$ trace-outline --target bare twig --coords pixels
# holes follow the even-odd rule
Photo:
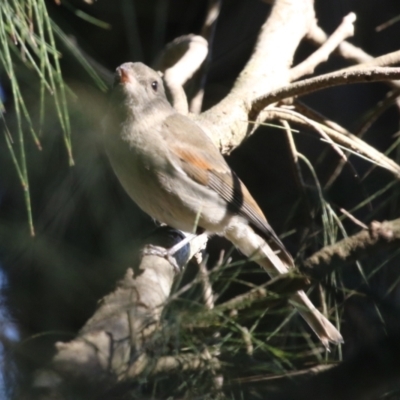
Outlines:
[[[199,263],[199,270],[200,280],[203,291],[203,299],[204,303],[209,310],[210,308],[210,310],[214,308],[214,297],[211,283],[210,281],[208,272],[206,266],[204,262],[200,262],[202,263]]]
[[[383,30],[396,23],[400,20],[400,16],[398,15],[381,24],[375,28],[376,32],[379,32]]]
[[[347,161],[347,158],[343,152],[332,140],[329,136],[324,130],[323,125],[317,123],[313,121],[305,116],[300,114],[293,110],[288,109],[283,107],[279,108],[275,107],[271,107],[267,110],[282,112],[292,115],[304,121],[305,124],[311,127],[321,135],[332,147],[335,150],[342,160]]]
[[[330,128],[340,133],[347,135],[351,134],[349,131],[337,123],[331,120],[317,111],[311,108],[307,105],[303,103],[299,100],[296,100],[293,105],[298,112],[312,120]]]
[[[309,57],[301,63],[291,69],[290,74],[290,80],[292,81],[296,80],[305,75],[312,74],[317,66],[328,59],[330,55],[337,47],[337,46],[347,38],[354,35],[354,23],[356,19],[356,15],[353,13],[349,13],[343,20],[341,24],[331,36]]]
[[[393,90],[388,92],[385,98],[377,103],[372,111],[369,112],[368,119],[357,129],[355,133],[358,137],[362,137],[374,122],[390,107],[394,104],[396,104],[396,99],[400,96],[400,92],[397,90]]]
[[[320,125],[321,127],[330,138],[331,140],[356,154],[368,159],[391,172],[396,178],[400,179],[400,166],[392,160],[362,140],[349,133],[342,133],[331,128],[315,122],[315,124]],[[280,119],[284,119],[296,122],[302,125],[307,125],[303,118],[300,118],[294,114],[283,112],[279,108],[275,108],[274,111],[270,111],[263,113],[263,117],[267,120]]]
[[[330,364],[328,365],[320,365],[316,366],[306,369],[293,371],[289,371],[284,374],[274,374],[270,376],[264,374],[259,376],[243,377],[232,380],[232,384],[239,383],[243,384],[248,383],[254,382],[273,381],[277,381],[282,380],[287,386],[288,380],[292,380],[296,378],[309,378],[317,375],[322,372],[330,369],[336,366],[336,364]]]
[[[285,119],[280,121],[285,129],[285,134],[287,143],[289,150],[291,156],[294,174],[293,174],[298,187],[303,195],[305,195],[305,185],[300,165],[298,158],[298,154],[297,150],[291,129],[289,124]]]
[[[371,67],[375,66],[378,67],[382,67],[396,65],[400,63],[400,50],[398,50],[372,59],[368,61],[366,61],[360,64],[356,65],[343,69],[344,70],[350,70],[362,68],[367,67]]]
[[[336,52],[341,56],[346,59],[355,64],[359,64],[364,63],[370,61],[374,59],[374,57],[368,54],[363,50],[346,41],[344,41],[337,47]],[[328,40],[328,35],[315,23],[309,27],[310,29],[306,37],[312,42],[317,45],[320,46]]]
[[[154,67],[164,73],[164,82],[172,104],[177,111],[183,114],[188,114],[188,104],[185,93],[182,86],[193,76],[203,62],[207,55],[208,51],[208,45],[206,40],[200,36],[191,35],[187,35],[178,38],[168,44]]]
[[[357,225],[364,229],[368,229],[368,226],[363,223],[363,222],[359,220],[354,216],[348,212],[348,211],[343,208],[340,208],[340,211],[353,222]]]
[[[392,65],[391,62],[395,61],[395,64],[399,62],[394,60],[396,60],[398,56],[389,56],[387,59],[386,56],[387,55],[375,58],[364,51],[360,48],[346,41],[344,41],[337,47],[336,52],[341,56],[352,63],[365,66],[370,65],[385,66]],[[328,35],[316,24],[311,26],[311,27],[307,37],[309,39],[317,45],[321,46],[328,39]],[[395,88],[400,88],[400,82],[396,81],[388,81],[387,84]],[[394,54],[398,52],[396,52],[388,54]],[[378,59],[381,60],[374,61]]]
[[[294,105],[297,111],[302,114],[307,116],[317,122],[327,126],[333,129],[338,132],[348,136],[352,134],[337,123],[330,120],[324,116],[299,101],[295,101]],[[372,123],[373,118],[377,118],[382,110],[382,113],[384,108],[390,103],[391,105],[399,95],[398,90],[390,92],[387,96],[386,99],[377,104],[382,104],[368,121]],[[336,167],[330,176],[327,180],[324,186],[325,189],[329,188],[335,181],[340,174],[344,167],[346,163],[342,158],[338,163]],[[367,129],[367,122],[356,132],[355,136],[361,137],[364,132],[364,129]],[[347,152],[345,153],[347,156],[351,153]]]
[[[207,56],[198,72],[196,73],[193,84],[193,90],[194,94],[191,99],[189,108],[191,112],[198,113],[201,111],[204,94],[204,89],[212,55],[212,49],[216,27],[222,4],[222,0],[209,0],[207,13],[204,24],[201,31],[201,36],[207,40],[209,50]]]
[[[370,67],[353,70],[343,70],[303,80],[273,91],[254,100],[252,105],[251,116],[251,120],[254,120],[261,110],[262,110],[270,104],[277,102],[281,100],[295,96],[301,96],[323,89],[344,84],[349,84],[371,82],[384,81],[396,79],[400,79],[400,68],[384,67]]]

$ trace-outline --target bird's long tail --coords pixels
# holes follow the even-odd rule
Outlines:
[[[292,259],[287,253],[276,253],[266,241],[260,236],[249,226],[243,223],[231,226],[225,232],[225,236],[243,253],[264,268],[271,277],[287,273],[290,267],[294,266]],[[299,291],[290,297],[290,302],[299,312],[318,337],[324,346],[329,350],[329,342],[336,344],[342,343],[343,339],[340,333],[334,325],[323,315],[318,310],[312,303],[303,291]]]
[[[300,314],[320,339],[325,348],[329,349],[329,342],[336,344],[343,343],[343,339],[340,333],[336,328],[313,304],[304,292],[305,291],[299,291],[290,297],[290,303],[298,310]]]

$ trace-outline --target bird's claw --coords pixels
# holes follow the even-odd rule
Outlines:
[[[173,268],[175,273],[177,274],[181,272],[181,269],[178,264],[174,256],[173,257],[174,251],[171,255],[170,249],[168,250],[162,247],[150,244],[148,244],[145,248],[143,252],[144,255],[150,255],[157,256],[163,258],[169,262]]]

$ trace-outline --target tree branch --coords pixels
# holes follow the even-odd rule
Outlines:
[[[273,91],[254,100],[250,114],[251,119],[255,120],[261,110],[262,110],[270,104],[295,96],[301,96],[312,93],[319,90],[335,86],[346,84],[385,81],[396,79],[400,79],[400,68],[386,67],[368,67],[360,69],[351,69],[338,71],[307,79],[300,81]]]
[[[386,66],[399,63],[399,59],[398,52],[390,53],[387,55],[375,58],[360,48],[344,40],[337,48],[335,52],[345,59],[357,65],[354,67],[361,66]],[[328,35],[315,23],[310,29],[306,37],[317,45],[321,46],[328,39]],[[387,84],[395,88],[400,89],[400,81],[388,81]]]
[[[398,179],[400,178],[400,166],[388,157],[354,135],[341,129],[337,130],[329,126],[314,121],[313,127],[317,126],[325,132],[332,141],[346,148],[346,150],[363,157],[383,168],[387,169],[389,171]],[[275,107],[272,109],[267,109],[263,115],[263,120],[268,120],[283,119],[307,126],[310,126],[305,119],[300,117],[294,113],[282,107]]]
[[[192,89],[194,94],[190,102],[190,111],[196,114],[200,113],[202,106],[204,94],[204,88],[212,56],[212,48],[218,19],[222,5],[222,0],[209,0],[207,13],[201,32],[201,36],[207,41],[209,50],[206,58],[197,72],[195,76]]]
[[[156,63],[155,68],[164,73],[163,78],[167,94],[174,108],[179,112],[185,115],[188,114],[188,103],[183,86],[199,69],[203,62],[206,58],[209,50],[207,41],[202,36],[190,35],[186,35],[177,38],[167,45],[163,52]]]
[[[314,254],[305,261],[301,267],[301,270],[310,276],[316,277],[320,279],[334,270],[364,258],[370,257],[380,251],[388,251],[400,248],[400,219],[395,220],[380,222],[375,221],[371,223],[368,230],[363,230],[352,236],[344,239],[330,246],[326,246]]]
[[[248,113],[254,100],[264,94],[289,83],[289,69],[292,63],[294,54],[300,42],[308,31],[314,17],[313,0],[276,0],[273,5],[270,15],[262,27],[252,55],[236,81],[230,93],[219,103],[210,109],[195,117],[196,120],[210,136],[223,153],[227,153],[239,145],[242,141],[254,127],[248,120]]]
[[[161,340],[162,346],[156,345],[160,340],[155,333],[160,332],[160,319],[174,280],[176,272],[173,266],[164,258],[146,251],[148,244],[155,245],[168,249],[182,240],[183,236],[181,232],[165,226],[156,230],[143,244],[140,261],[132,261],[135,266],[134,270],[129,268],[125,276],[117,285],[116,290],[102,299],[95,313],[81,330],[75,339],[69,342],[56,344],[56,353],[47,369],[38,374],[37,379],[51,371],[57,373],[57,379],[50,380],[49,384],[54,390],[53,384],[58,386],[69,385],[75,381],[97,382],[101,391],[118,381],[139,376],[142,372],[154,374],[158,373],[163,366],[170,368],[174,363],[172,359],[162,353],[165,343]],[[181,267],[204,246],[204,234],[202,240],[194,241],[174,253],[175,262]],[[188,368],[192,365],[200,365],[195,361],[202,358],[197,354],[192,357],[180,358],[187,361]],[[146,353],[149,349],[154,353],[149,358]]]
[[[354,35],[354,23],[356,19],[356,15],[353,13],[349,13],[343,20],[341,24],[331,36],[309,57],[301,63],[291,69],[290,74],[290,80],[292,81],[296,80],[305,75],[312,74],[317,66],[328,59],[330,55],[338,46],[342,42],[347,38]]]

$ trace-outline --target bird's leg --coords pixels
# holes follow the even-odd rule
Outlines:
[[[189,233],[191,234],[186,234],[185,233],[186,237],[168,249],[158,246],[149,244],[151,245],[146,246],[146,250],[145,251],[146,255],[155,255],[166,259],[173,267],[176,273],[180,272],[180,268],[176,260],[175,254],[197,237],[201,235],[205,235],[205,233],[197,234]]]

